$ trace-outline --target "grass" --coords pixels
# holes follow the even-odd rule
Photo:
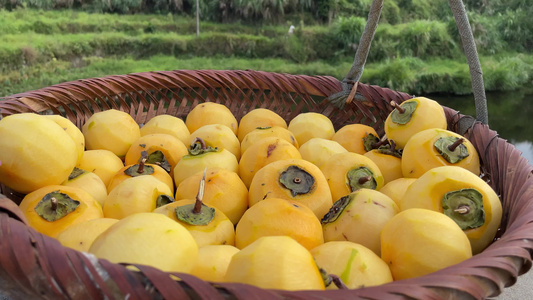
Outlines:
[[[348,59],[334,64],[323,61],[317,61],[306,63],[298,63],[278,58],[261,58],[253,59],[221,56],[182,58],[166,55],[157,55],[144,59],[136,59],[132,57],[113,58],[109,57],[105,58],[93,56],[70,62],[55,60],[0,75],[0,97],[35,89],[63,82],[86,78],[151,71],[208,69],[223,70],[239,70],[250,69],[273,72],[308,75],[327,75],[342,80],[350,68],[353,61]],[[360,81],[414,94],[444,93],[467,94],[471,92],[471,82],[466,62],[443,59],[437,59],[426,61],[410,57],[377,63],[368,63]],[[502,57],[482,57],[482,66],[484,70],[485,86],[488,91],[510,90],[528,84],[533,77],[532,56],[523,54],[514,57],[510,54]]]
[[[11,12],[0,10],[0,81],[0,97],[72,80],[118,74],[160,70],[189,69],[251,69],[294,74],[327,75],[342,79],[351,67],[354,50],[351,45],[358,40],[362,25],[361,18],[344,18],[329,26],[299,26],[291,39],[286,38],[286,26],[256,26],[202,22],[200,38],[195,35],[195,20],[185,16],[171,15],[130,15],[94,14],[70,10],[47,11],[31,9],[18,9]],[[443,20],[413,20],[405,23],[381,24],[378,28],[361,81],[415,94],[440,93],[467,94],[471,92],[469,71],[454,35]],[[487,90],[506,91],[530,84],[533,77],[533,54],[501,49],[497,53],[481,58]],[[486,26],[477,30],[481,33],[493,21],[482,17],[478,23]],[[500,35],[486,36],[486,41],[496,42]]]
[[[0,34],[19,34],[29,32],[35,32],[47,34],[54,34],[82,32],[130,31],[142,30],[150,25],[156,27],[178,28],[191,22],[186,18],[174,18],[173,16],[135,15],[94,14],[70,10],[61,10],[49,11],[26,9],[19,9],[12,12],[0,10]]]
[[[347,62],[340,65],[332,65],[322,62],[314,62],[306,64],[299,64],[281,59],[253,59],[218,57],[206,57],[178,58],[166,55],[156,55],[146,59],[136,59],[131,57],[119,58],[88,57],[78,62],[78,67],[73,67],[72,63],[56,60],[40,65],[28,67],[21,70],[12,71],[0,77],[0,96],[6,96],[12,94],[35,89],[67,81],[93,77],[100,77],[108,75],[125,74],[139,72],[173,70],[179,69],[188,70],[201,69],[238,70],[251,69],[265,71],[298,74],[329,75],[340,75],[349,69],[351,63]],[[345,71],[338,71],[341,66]]]
[[[175,15],[155,15],[145,14],[127,15],[90,13],[72,10],[59,10],[47,11],[31,9],[18,9],[11,12],[0,9],[0,35],[11,34],[23,34],[31,32],[45,34],[83,33],[122,32],[133,34],[141,32],[149,33],[156,32],[173,32],[179,34],[196,34],[196,20],[187,16]],[[285,34],[287,30],[286,26],[265,25],[261,26],[242,25],[238,23],[224,24],[203,21],[199,24],[201,32],[223,32],[257,34],[272,36],[276,34]]]

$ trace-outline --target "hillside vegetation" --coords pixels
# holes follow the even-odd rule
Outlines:
[[[296,0],[200,0],[201,15],[200,36],[196,37],[195,1],[181,0],[0,0],[0,63],[0,97],[75,79],[156,70],[193,69],[253,69],[274,72],[314,75],[328,75],[342,79],[350,68],[358,41],[363,30],[371,0],[330,0],[326,1]],[[440,93],[466,94],[471,90],[469,73],[454,20],[446,0],[385,0],[381,21],[375,36],[362,81],[415,94]],[[533,34],[533,8],[523,0],[499,1],[467,0],[467,5],[483,68],[486,88],[493,91],[511,90],[530,84],[533,76]],[[297,28],[292,36],[287,35],[289,24]]]

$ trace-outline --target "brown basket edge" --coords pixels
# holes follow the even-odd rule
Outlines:
[[[507,151],[507,149],[511,149],[513,153],[519,150],[513,149],[515,147],[508,147],[509,144],[504,140],[500,138],[494,132],[494,136],[487,141],[484,141],[487,147],[483,149],[485,154],[489,151]],[[515,274],[511,274],[511,281],[506,282],[504,285],[507,286],[514,283],[512,277],[515,281],[517,276],[528,270],[531,266],[531,257],[527,258],[526,259],[523,255],[519,257],[519,260],[525,260],[521,267],[517,269]],[[462,118],[463,116],[459,114],[452,109],[447,110],[449,115],[452,116],[450,120],[450,127],[456,126],[457,122],[457,118]],[[530,245],[525,245],[528,247],[522,247],[522,249],[526,249],[528,253],[531,253],[531,249]],[[497,150],[488,150],[490,145],[496,145]],[[474,131],[481,125],[476,123],[472,131]],[[501,291],[494,290],[492,294],[494,295],[494,293],[499,294]],[[529,220],[533,219],[533,218],[528,215],[527,219]],[[531,174],[531,170],[530,170],[525,173]],[[501,282],[500,284],[496,284],[496,286],[501,287]],[[410,290],[415,287],[410,286]],[[493,135],[493,132],[490,132],[490,135]],[[496,243],[492,245],[498,245],[497,241]],[[472,135],[470,132],[470,138]],[[402,287],[403,285],[406,283],[402,283]],[[369,291],[366,288],[365,291]],[[530,237],[528,235],[528,240]],[[477,292],[474,294],[478,294]],[[488,125],[487,128],[488,131]],[[533,239],[533,237],[530,238]]]

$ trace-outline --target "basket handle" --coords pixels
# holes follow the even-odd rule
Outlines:
[[[476,111],[476,120],[484,124],[488,124],[488,112],[482,72],[478,54],[473,35],[464,4],[461,0],[448,0],[451,9],[453,13],[458,30],[462,40],[463,46],[470,72],[475,103]],[[353,64],[348,73],[341,83],[342,91],[328,97],[329,100],[338,107],[343,108],[345,104],[351,102],[355,94],[357,87],[357,83],[362,75],[371,44],[379,21],[383,4],[383,0],[373,0],[370,9],[366,25],[361,37],[355,56]]]

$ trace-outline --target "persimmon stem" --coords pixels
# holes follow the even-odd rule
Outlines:
[[[368,175],[370,176],[367,176],[359,178],[358,182],[359,184],[363,184],[371,180],[372,180],[372,176]]]
[[[53,211],[57,210],[58,204],[58,200],[54,197],[52,197],[51,200],[51,208]]]
[[[456,209],[453,211],[461,214],[465,214],[469,213],[470,209],[470,207],[466,205],[461,205],[463,206],[460,206]]]
[[[459,138],[459,139],[452,144],[453,145],[448,146],[448,150],[453,151],[455,151],[456,148],[464,142],[464,138]]]
[[[147,160],[147,157],[148,155],[146,151],[142,151],[141,154],[141,159],[139,163],[139,166],[137,170],[137,173],[142,174],[144,171],[145,164]]]
[[[204,196],[205,186],[205,182],[207,167],[204,170],[203,176],[200,182],[198,193],[196,197],[196,200],[195,205],[193,211],[193,213],[198,214],[201,212],[203,196]]]
[[[203,150],[207,149],[207,146],[204,140],[198,137],[196,137],[194,141],[191,144],[191,146],[194,146],[194,144],[199,143],[200,143],[201,147],[202,151]]]
[[[397,109],[400,114],[401,114],[405,113],[405,109],[403,108],[395,102],[393,101],[391,101],[390,104],[396,109]]]

